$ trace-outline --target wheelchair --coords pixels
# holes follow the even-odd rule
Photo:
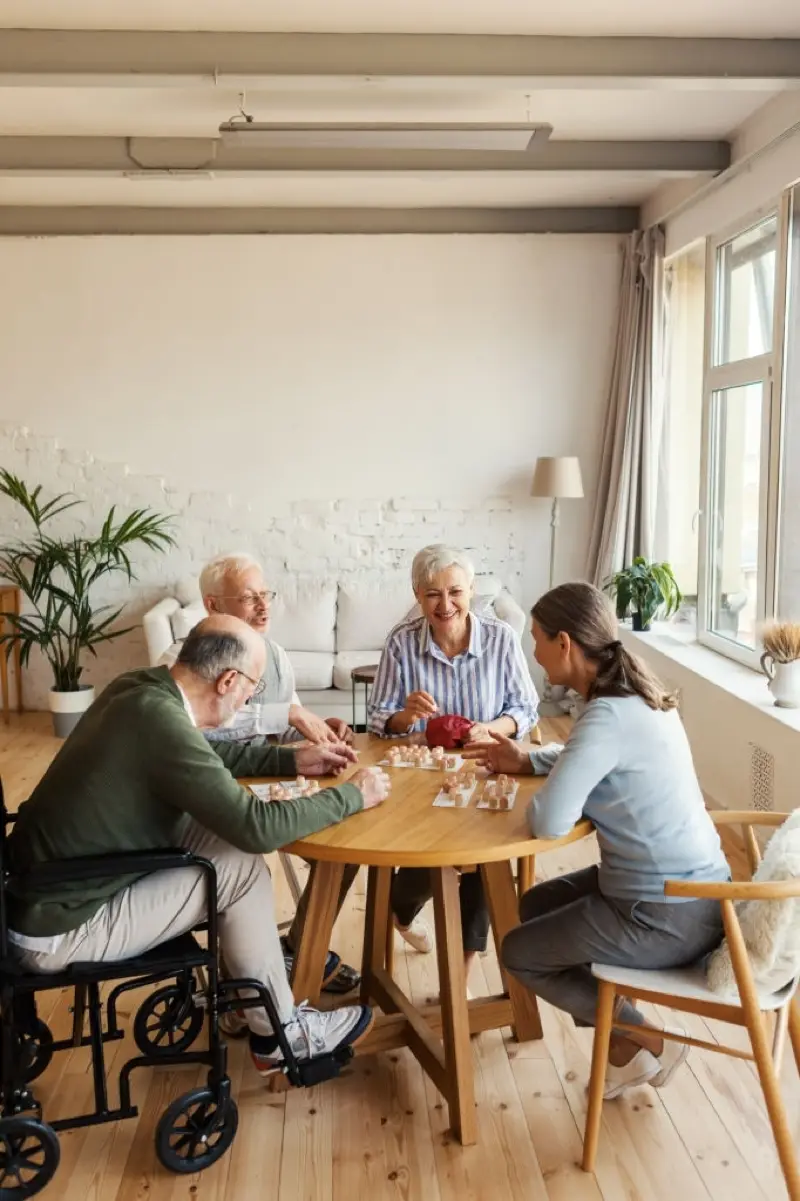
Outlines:
[[[158,1122],[154,1140],[159,1161],[175,1173],[196,1173],[212,1165],[227,1152],[237,1133],[238,1113],[227,1071],[227,1047],[218,1027],[220,1014],[262,1006],[276,1034],[284,1058],[280,1070],[294,1087],[308,1087],[337,1076],[354,1053],[351,1047],[297,1061],[281,1026],[271,993],[257,980],[221,978],[219,971],[217,885],[213,863],[179,848],[98,856],[41,864],[23,875],[14,876],[8,866],[7,829],[16,819],[7,812],[0,781],[0,1201],[22,1201],[45,1188],[57,1172],[60,1153],[57,1131],[118,1121],[139,1114],[131,1094],[131,1075],[135,1069],[194,1064],[208,1066],[207,1082],[172,1101]],[[173,869],[202,870],[206,883],[207,919],[198,930],[178,936],[141,955],[111,963],[76,963],[55,974],[27,972],[14,956],[8,940],[7,892],[16,886],[37,888]],[[31,1087],[58,1051],[90,1046],[94,1100],[93,1111],[48,1122]],[[159,985],[141,1004],[133,1020],[133,1036],[139,1055],[124,1062],[118,1074],[119,1105],[109,1103],[104,1044],[124,1037],[118,1021],[118,1001],[124,993],[150,985]],[[36,994],[50,989],[74,989],[72,1037],[55,1041],[49,1028],[37,1015]],[[207,1050],[191,1050],[205,1025],[207,1029]],[[194,935],[203,930],[208,946],[204,948]],[[102,985],[114,984],[103,1002]]]

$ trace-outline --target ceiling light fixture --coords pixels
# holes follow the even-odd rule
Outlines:
[[[223,145],[267,149],[335,149],[529,152],[545,144],[553,131],[551,125],[536,123],[483,126],[466,125],[378,124],[327,124],[323,126],[304,124],[279,124],[259,122],[245,116],[223,123],[220,127]]]

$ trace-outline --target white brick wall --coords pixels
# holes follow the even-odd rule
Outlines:
[[[378,579],[386,572],[409,567],[415,552],[430,541],[449,541],[470,551],[478,570],[494,572],[521,602],[523,549],[526,537],[524,514],[508,497],[494,497],[477,507],[443,497],[396,497],[364,499],[299,500],[277,507],[264,495],[237,496],[204,488],[193,491],[173,487],[168,479],[132,473],[125,464],[102,461],[21,426],[0,425],[0,464],[26,480],[30,487],[40,483],[46,495],[68,490],[87,503],[55,520],[52,532],[95,531],[112,503],[122,511],[142,505],[175,514],[176,549],[164,556],[145,551],[134,559],[138,578],[130,588],[120,579],[97,590],[97,603],[125,604],[121,625],[138,627],[115,642],[99,646],[97,659],[87,658],[85,679],[101,688],[120,671],[147,663],[140,616],[181,577],[197,573],[211,556],[233,550],[246,550],[260,558],[269,578],[289,573],[335,575],[366,572]],[[44,708],[50,683],[48,665],[33,657],[24,681],[26,708]],[[23,531],[14,505],[0,497],[0,538],[5,541]]]

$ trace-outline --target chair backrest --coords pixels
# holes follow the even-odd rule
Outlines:
[[[740,825],[752,876],[752,885],[766,886],[780,882],[797,885],[788,892],[795,894],[771,898],[748,898],[745,891],[735,907],[735,915],[743,938],[756,987],[765,992],[777,992],[800,977],[800,808],[790,815],[753,812],[712,813],[717,826],[736,824]],[[709,959],[707,973],[711,988],[722,995],[736,991],[735,974],[727,938]],[[755,832],[757,825],[776,828],[762,856]]]
[[[5,804],[2,780],[0,778],[0,961],[6,961],[9,953],[7,916],[6,907],[6,889],[8,868],[7,861],[7,826],[15,821],[15,816],[8,813]]]

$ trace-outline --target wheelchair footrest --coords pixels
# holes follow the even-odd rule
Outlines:
[[[296,1062],[288,1068],[286,1073],[291,1083],[298,1087],[309,1087],[326,1081],[339,1075],[342,1069],[353,1057],[353,1048],[345,1047],[331,1053]]]

